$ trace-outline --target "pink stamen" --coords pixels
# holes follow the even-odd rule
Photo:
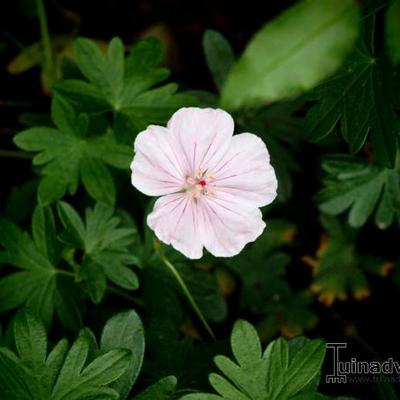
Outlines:
[[[206,181],[205,180],[201,180],[197,183],[203,187],[206,186]]]

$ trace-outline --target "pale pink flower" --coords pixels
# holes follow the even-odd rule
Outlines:
[[[135,155],[131,165],[132,175],[132,184],[143,193],[150,196],[161,196],[156,202],[154,208],[147,218],[148,225],[160,240],[172,246],[189,258],[197,259],[202,257],[204,246],[213,256],[227,257],[237,255],[246,244],[255,240],[263,231],[265,227],[259,207],[269,204],[276,198],[277,180],[264,142],[254,134],[244,133],[233,135],[234,123],[230,115],[221,109],[182,108],[173,115],[166,127],[151,125],[137,136],[135,143]]]

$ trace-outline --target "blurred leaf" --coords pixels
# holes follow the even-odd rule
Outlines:
[[[47,355],[47,339],[44,327],[31,313],[19,313],[15,323],[15,340],[19,358],[6,348],[0,348],[0,383],[4,400],[21,400],[26,399],[45,400],[79,400],[92,398],[101,399],[118,399],[118,393],[106,387],[120,377],[127,370],[131,356],[129,351],[115,348],[100,355],[87,365],[87,359],[89,348],[89,341],[85,336],[81,335],[72,346],[69,351],[67,341],[63,338]]]
[[[97,112],[112,111],[114,118],[114,131],[119,139],[128,142],[133,140],[134,134],[144,129],[150,124],[164,124],[174,111],[183,106],[194,104],[194,100],[192,96],[177,92],[177,86],[171,83],[154,89],[153,86],[166,79],[169,74],[168,70],[157,67],[163,57],[161,45],[157,40],[150,38],[144,39],[137,43],[130,54],[125,59],[123,45],[120,39],[114,38],[109,44],[106,55],[102,53],[96,43],[87,39],[81,38],[76,40],[75,45],[76,62],[80,70],[89,82],[77,80],[65,80],[57,83],[55,87],[56,92],[69,99],[79,110],[87,112]]]
[[[295,229],[288,221],[271,219],[268,228],[257,241],[246,248],[240,255],[226,260],[226,264],[239,276],[242,282],[240,297],[240,307],[263,317],[258,326],[263,339],[270,339],[280,334],[290,338],[303,333],[305,329],[309,329],[315,325],[317,318],[309,308],[313,298],[304,292],[293,292],[285,278],[286,269],[291,260],[289,256],[278,249],[293,240]]]
[[[267,103],[298,95],[312,88],[337,69],[353,46],[359,32],[359,6],[351,0],[302,0],[263,27],[250,42],[238,62],[234,65],[222,90],[222,107],[230,109],[236,109],[246,106],[257,106]]]
[[[350,152],[355,153],[359,151],[365,142],[369,132],[371,132],[371,139],[375,157],[379,162],[388,167],[394,166],[400,129],[400,125],[383,85],[384,75],[389,75],[384,60],[375,57],[373,28],[372,33],[368,32],[368,36],[361,41],[338,73],[318,87],[312,94],[313,99],[320,101],[308,111],[304,130],[306,137],[313,142],[319,141],[333,131],[339,121],[343,137],[349,145]]]
[[[14,140],[18,147],[28,151],[39,152],[34,158],[33,163],[40,166],[42,175],[38,190],[39,201],[43,204],[48,204],[61,198],[68,191],[73,195],[76,191],[81,179],[89,194],[98,201],[113,205],[115,201],[115,186],[107,165],[122,169],[128,168],[132,155],[132,149],[127,146],[118,144],[111,133],[95,137],[87,137],[88,120],[86,114],[77,115],[71,106],[64,99],[54,96],[52,106],[52,117],[57,128],[41,127],[30,128],[16,135]]]
[[[384,168],[352,156],[342,155],[333,155],[323,160],[322,167],[326,173],[324,180],[324,188],[315,196],[321,210],[331,215],[337,215],[349,209],[348,223],[353,227],[359,227],[365,224],[368,218],[375,212],[375,223],[382,229],[386,228],[400,217],[400,177],[398,171]]]
[[[278,293],[272,296],[265,305],[263,311],[264,317],[258,325],[259,332],[262,338],[269,339],[279,334],[287,338],[292,338],[304,333],[305,330],[314,328],[318,321],[318,318],[312,310],[312,305],[314,301],[313,297],[305,291],[298,292]]]
[[[308,260],[313,268],[313,283],[311,289],[313,292],[319,294],[319,300],[327,306],[331,306],[336,299],[345,300],[349,291],[357,299],[361,300],[369,295],[368,282],[362,268],[360,259],[355,251],[355,243],[357,231],[343,224],[340,224],[338,220],[332,217],[322,216],[320,220],[328,235],[322,238],[315,260]]]
[[[175,391],[176,390],[177,380],[174,376],[169,376],[164,378],[153,384],[142,392],[133,398],[133,400],[173,400]]]
[[[58,294],[59,278],[56,267],[58,260],[58,249],[54,241],[54,222],[51,210],[47,207],[38,206],[35,211],[32,222],[33,240],[27,232],[23,232],[19,227],[6,219],[0,220],[0,244],[4,249],[0,254],[0,262],[17,267],[20,271],[12,273],[0,279],[0,311],[10,310],[25,304],[35,311],[48,326],[51,322],[55,308],[56,296],[59,302],[63,302],[63,297]],[[72,302],[62,304],[67,311],[74,302],[71,298]]]
[[[391,0],[390,5],[386,12],[385,29],[385,37],[387,50],[392,62],[396,64],[400,62],[400,0]]]
[[[301,108],[303,102],[295,101],[277,103],[261,109],[254,114],[249,116],[243,124],[243,129],[261,136],[265,142],[269,151],[272,165],[274,167],[278,182],[278,201],[285,202],[290,199],[292,192],[292,173],[300,170],[299,162],[297,162],[300,146],[302,123],[301,118],[293,115]]]
[[[253,327],[246,321],[240,320],[235,323],[231,337],[231,345],[236,363],[224,356],[216,356],[215,363],[223,374],[210,373],[209,378],[211,384],[218,395],[200,394],[191,394],[184,396],[181,400],[212,400],[224,399],[247,400],[286,400],[307,390],[311,394],[316,390],[308,384],[313,381],[320,371],[325,353],[325,344],[319,340],[305,341],[302,346],[296,346],[291,349],[290,343],[281,338],[271,342],[263,354],[257,333]]]
[[[33,210],[36,204],[36,198],[37,186],[38,182],[35,180],[25,181],[22,185],[12,187],[7,199],[4,211],[4,217],[5,217],[17,223],[21,222],[27,218],[32,215]]]
[[[121,219],[115,215],[113,207],[98,202],[93,209],[87,207],[84,222],[74,208],[65,202],[60,202],[58,206],[58,214],[65,230],[62,236],[62,240],[74,248],[83,250],[84,254],[81,267],[77,278],[86,282],[86,286],[93,301],[98,304],[102,299],[106,291],[106,277],[114,283],[126,289],[134,290],[139,286],[136,274],[127,265],[137,264],[139,258],[133,254],[138,251],[138,236],[136,228],[126,228],[121,223]]]
[[[203,49],[206,58],[207,64],[213,78],[215,85],[220,91],[235,60],[234,53],[229,43],[220,32],[212,30],[207,30],[203,36]]]
[[[227,317],[227,306],[226,302],[218,288],[216,279],[214,275],[208,271],[203,270],[199,268],[194,268],[190,265],[180,264],[175,265],[186,284],[206,319],[212,322],[221,322]],[[178,286],[175,288],[180,291],[180,287]]]
[[[202,387],[205,383],[206,372],[212,368],[212,358],[216,353],[216,345],[207,345],[203,343],[197,343],[189,338],[181,339],[175,339],[170,336],[164,335],[165,331],[161,330],[159,326],[157,328],[153,325],[147,329],[152,331],[152,335],[159,334],[158,342],[153,341],[149,352],[147,353],[144,371],[148,374],[156,379],[161,379],[167,375],[174,374],[178,380],[180,387]],[[146,352],[150,348],[147,345]]]
[[[186,93],[192,96],[197,100],[198,106],[199,107],[204,107],[217,108],[218,106],[218,96],[215,94],[207,91],[201,90],[190,90],[192,91],[187,91]]]
[[[110,386],[120,394],[120,400],[126,399],[139,374],[142,364],[145,346],[144,337],[144,330],[143,325],[139,317],[134,310],[130,310],[113,316],[106,324],[102,332],[100,348],[106,351],[115,348],[124,348],[130,350],[132,355],[128,370]]]
[[[41,79],[42,89],[45,94],[49,94],[52,90],[51,85],[51,78],[44,62],[45,59],[42,41],[38,41],[28,46],[24,47],[21,51],[7,66],[7,71],[11,74],[18,74],[23,73],[37,66],[41,66]],[[72,42],[74,37],[65,35],[52,35],[50,38],[50,43],[52,51],[56,79],[60,79],[62,74],[62,64],[67,60],[73,59]]]
[[[43,60],[43,53],[42,42],[38,41],[33,44],[26,47],[8,64],[7,71],[11,74],[20,74],[34,67],[42,64]],[[51,43],[56,59],[55,58],[58,70],[60,67],[61,59],[65,57],[72,58],[72,38],[69,36],[51,36]]]

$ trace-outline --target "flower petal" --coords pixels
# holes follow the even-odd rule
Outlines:
[[[172,143],[173,139],[166,128],[159,126],[150,125],[147,129],[139,134],[135,141],[135,155],[131,165],[132,174],[131,179],[134,186],[143,193],[150,196],[158,196],[172,193],[180,191],[184,183],[185,177],[187,172],[184,171],[182,162],[183,156],[179,154],[179,148]]]
[[[255,240],[263,231],[265,227],[265,223],[262,219],[262,215],[259,209],[235,202],[231,202],[230,200],[223,197],[213,196],[215,197],[202,197],[198,202],[198,224],[203,244],[209,252],[215,256],[222,257],[229,257],[239,254],[246,244]]]
[[[184,193],[177,193],[161,197],[156,202],[153,211],[148,215],[147,222],[148,226],[152,229],[160,240],[167,244],[171,244],[174,248],[182,253],[187,257],[193,259],[201,258],[203,253],[203,247],[198,229],[198,216],[197,205],[192,197]]]
[[[226,195],[226,198],[250,205],[260,207],[271,203],[275,198],[277,194],[277,181],[273,167],[270,164],[270,159],[268,151],[263,141],[255,135],[250,133],[242,133],[232,137],[231,145],[224,158],[218,164],[212,172],[216,180],[213,184],[215,190]]]
[[[187,167],[191,172],[196,174],[200,170],[204,172],[220,161],[229,147],[234,129],[234,123],[232,117],[226,112],[220,109],[215,109],[205,108],[205,109],[189,107],[190,108],[182,108],[175,113],[168,122],[168,128],[175,137],[180,149],[185,156],[185,160]]]

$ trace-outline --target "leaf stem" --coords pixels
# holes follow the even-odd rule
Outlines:
[[[75,274],[71,272],[63,270],[57,269],[55,269],[55,272],[58,274],[67,276],[73,278],[75,278]]]
[[[40,30],[43,49],[44,56],[44,60],[43,65],[49,80],[51,87],[55,80],[55,69],[52,49],[48,26],[46,13],[44,5],[44,0],[36,0],[36,5],[39,21]]]
[[[7,158],[14,158],[27,159],[31,159],[32,157],[33,156],[28,153],[20,151],[8,150],[0,149],[0,157]]]
[[[142,301],[125,292],[125,291],[118,288],[117,287],[108,285],[108,286],[107,290],[111,293],[115,294],[121,297],[134,303],[139,306],[143,307],[144,305]]]
[[[212,330],[194,299],[189,290],[186,284],[177,270],[173,264],[169,261],[165,255],[162,250],[161,245],[157,245],[159,255],[161,259],[165,265],[170,271],[177,281],[190,304],[196,314],[213,340],[216,340],[214,334]]]

